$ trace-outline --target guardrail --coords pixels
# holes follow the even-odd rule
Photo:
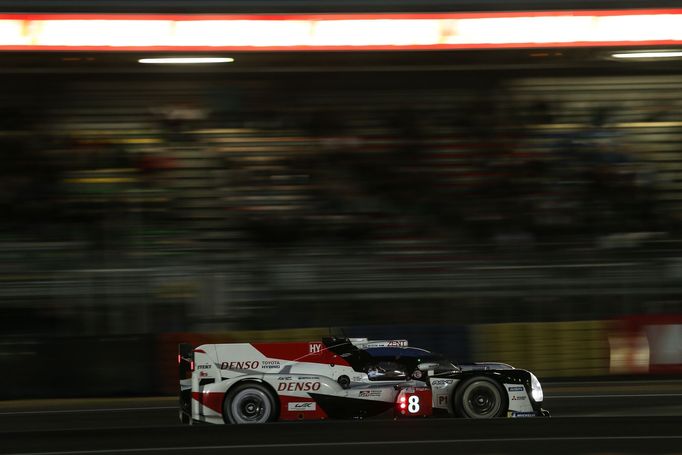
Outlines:
[[[39,262],[10,261],[11,250],[0,250],[8,260],[0,277],[0,307],[6,312],[4,332],[21,334],[22,330],[47,335],[153,333],[173,331],[218,331],[243,328],[272,328],[297,325],[303,319],[311,326],[344,325],[381,323],[387,307],[392,315],[409,313],[416,304],[423,309],[421,323],[452,323],[517,322],[527,320],[549,320],[606,319],[618,314],[674,311],[682,291],[682,243],[665,242],[655,248],[618,251],[581,249],[577,245],[545,258],[501,253],[493,249],[484,257],[477,256],[465,246],[449,252],[429,250],[414,245],[386,244],[382,249],[338,248],[322,251],[273,247],[263,254],[234,251],[227,262],[209,261],[211,253],[164,262],[142,257],[134,264],[129,261],[83,261],[68,255],[57,267]],[[48,314],[56,320],[47,330],[35,322]],[[21,316],[21,323],[31,323],[32,329],[24,329],[10,317],[9,311]],[[399,319],[395,323],[409,323],[410,319]]]
[[[373,339],[408,339],[410,345],[429,349],[441,353],[456,362],[494,361],[512,364],[516,367],[531,370],[543,380],[617,376],[682,375],[682,315],[637,316],[608,320],[460,325],[388,325],[351,327],[345,331],[347,336],[361,336]],[[151,335],[99,337],[5,338],[0,343],[0,368],[7,373],[0,378],[0,399],[175,394],[177,390],[177,343],[188,342],[196,346],[204,343],[302,341],[318,340],[330,333],[328,328],[289,329],[208,333],[182,332]]]

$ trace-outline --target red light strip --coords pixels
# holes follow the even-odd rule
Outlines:
[[[101,14],[0,14],[0,50],[178,51],[189,52],[224,51],[243,51],[432,50],[558,47],[630,46],[669,46],[682,45],[682,9],[647,9],[642,10],[468,13],[378,14],[196,15]]]
[[[317,21],[328,20],[368,20],[391,19],[457,19],[490,18],[541,17],[590,16],[600,17],[609,16],[654,15],[677,15],[682,14],[682,8],[669,8],[667,9],[594,10],[555,11],[503,12],[438,13],[360,13],[298,14],[148,14],[140,13],[120,14],[110,13],[47,13],[43,14],[29,13],[0,13],[0,20],[24,20],[35,21],[58,20],[168,20],[172,21],[221,20],[273,20],[282,21],[305,20]]]

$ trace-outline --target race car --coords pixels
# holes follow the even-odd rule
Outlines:
[[[407,340],[369,340],[365,338],[328,337],[315,342],[205,344],[195,348],[185,342],[179,345],[178,361],[180,382],[179,413],[181,422],[187,424],[198,422],[242,424],[292,420],[359,419],[383,416],[397,418],[452,416],[480,419],[499,417],[523,417],[550,416],[542,407],[543,393],[540,382],[533,373],[500,363],[455,364],[440,355],[427,350],[408,346]]]

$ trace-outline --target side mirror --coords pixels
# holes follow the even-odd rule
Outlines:
[[[439,364],[431,362],[426,362],[428,363],[422,363],[418,364],[417,368],[422,371],[434,370],[438,368]]]

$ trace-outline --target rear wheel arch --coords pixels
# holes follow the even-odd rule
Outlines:
[[[280,409],[279,396],[272,386],[265,381],[258,379],[245,379],[235,383],[226,391],[222,406],[223,412],[223,420],[227,423],[236,423],[231,420],[230,416],[230,412],[228,407],[232,398],[241,391],[248,388],[260,389],[267,393],[271,400],[272,408],[272,414],[267,421],[273,421],[279,419]]]

